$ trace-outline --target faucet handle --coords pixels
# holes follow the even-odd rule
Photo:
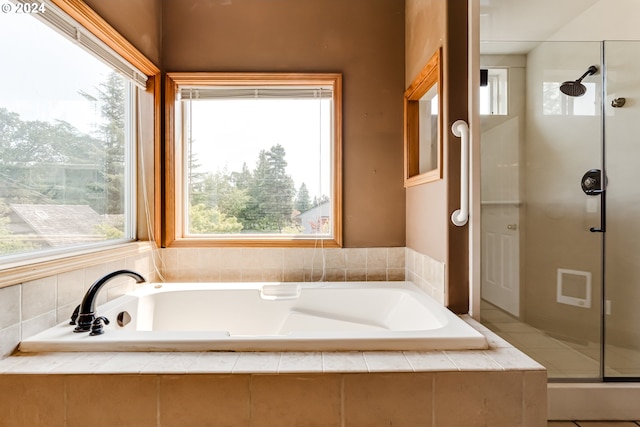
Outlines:
[[[80,306],[79,304],[74,310],[71,316],[70,320],[69,325],[75,325],[79,314]]]
[[[101,316],[96,318],[93,322],[91,327],[91,331],[89,335],[93,336],[98,335],[100,335],[104,333],[102,321],[106,325],[110,324],[109,319],[103,316]]]

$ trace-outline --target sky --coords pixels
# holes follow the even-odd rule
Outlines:
[[[104,81],[110,70],[104,63],[87,55],[70,41],[29,14],[9,13],[0,13],[0,93],[0,106],[20,114],[22,120],[67,121],[83,132],[90,133],[100,118],[99,108],[80,95],[79,91],[95,94],[101,81]]]
[[[245,161],[251,171],[261,149],[267,150],[278,143],[284,146],[288,163],[287,170],[294,180],[297,190],[304,181],[312,197],[330,193],[330,173],[320,174],[319,165],[330,166],[330,136],[331,106],[327,100],[301,100],[293,103],[281,100],[244,100],[230,102],[199,102],[193,110],[193,142],[203,171],[217,171],[226,167],[229,171],[240,171]],[[0,75],[0,106],[19,114],[22,120],[67,121],[82,132],[92,134],[101,119],[98,104],[90,102],[80,95],[81,91],[96,95],[100,83],[105,80],[111,69],[101,61],[86,54],[76,44],[30,15],[11,12],[0,14]],[[319,161],[310,163],[310,157]]]
[[[304,181],[312,198],[323,194],[330,195],[330,174],[331,106],[329,100],[257,100],[242,100],[219,100],[195,101],[191,103],[192,142],[194,151],[201,166],[200,171],[222,171],[226,167],[229,172],[241,171],[244,161],[252,171],[260,151],[269,149],[278,143],[285,148],[288,172],[294,180],[297,191]]]

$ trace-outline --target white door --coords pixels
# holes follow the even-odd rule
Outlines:
[[[481,137],[482,150],[481,155],[481,171],[482,175],[481,186],[481,271],[481,295],[483,299],[516,316],[519,316],[520,288],[519,272],[520,258],[520,182],[520,128],[519,117],[503,117],[485,120]]]
[[[500,202],[485,202],[482,207],[482,277],[481,292],[482,298],[515,316],[519,316],[519,291],[520,287],[519,278],[519,206],[516,202],[502,201]]]

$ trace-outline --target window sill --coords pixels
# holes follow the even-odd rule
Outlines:
[[[116,245],[105,248],[77,251],[54,256],[47,256],[7,264],[0,267],[0,288],[38,279],[107,262],[118,260],[129,256],[133,256],[149,252],[153,249],[153,244],[147,241],[139,241]]]
[[[334,238],[318,239],[309,238],[309,239],[292,238],[282,237],[284,238],[260,239],[222,239],[200,238],[182,238],[174,240],[166,247],[181,247],[269,247],[273,248],[284,247],[300,247],[298,248],[313,247],[338,248],[342,246],[340,242]]]

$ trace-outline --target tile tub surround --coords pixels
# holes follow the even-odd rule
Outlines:
[[[161,250],[162,261],[162,271],[167,281],[186,282],[226,282],[287,281],[405,281],[405,247],[373,248],[319,248],[166,248]]]
[[[410,248],[406,248],[405,253],[405,276],[407,281],[411,281],[443,305],[445,304],[445,264],[429,256],[416,251]]]
[[[0,288],[0,358],[7,356],[13,352],[20,341],[68,319],[76,306],[80,303],[86,291],[93,282],[109,272],[121,269],[130,269],[138,272],[151,281],[156,277],[149,254],[142,254],[63,273],[6,287]],[[98,296],[97,304],[102,304],[118,297],[138,286],[135,281],[125,277],[119,277],[107,283]]]
[[[543,427],[547,424],[546,373],[543,367],[471,319],[464,319],[487,336],[492,348],[482,351],[299,353],[229,353],[225,352],[185,353],[71,353],[19,354],[0,362],[0,426],[102,426],[125,425],[150,426],[217,425],[240,426],[378,426],[383,425],[448,427],[503,426]]]

